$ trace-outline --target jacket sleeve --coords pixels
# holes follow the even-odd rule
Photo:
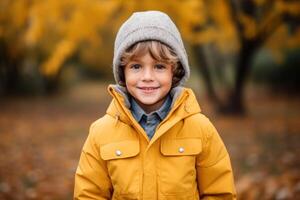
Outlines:
[[[205,132],[205,138],[203,142],[203,149],[202,153],[198,156],[197,161],[197,173],[198,187],[200,194],[200,199],[211,200],[224,199],[229,200],[236,199],[236,194],[232,169],[230,161],[229,155],[223,142],[218,133],[214,127],[208,119],[207,127],[203,129]]]
[[[75,200],[84,200],[93,199],[102,200],[111,199],[112,189],[111,181],[108,173],[105,161],[101,159],[100,154],[100,150],[99,146],[95,141],[95,134],[93,128],[93,124],[90,129],[89,135],[83,147],[78,165],[75,176],[74,197]]]

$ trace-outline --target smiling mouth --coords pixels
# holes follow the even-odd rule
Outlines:
[[[157,89],[160,87],[139,87],[137,88],[145,91],[152,91]]]

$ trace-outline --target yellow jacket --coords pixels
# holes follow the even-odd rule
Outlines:
[[[84,144],[75,177],[74,199],[98,199],[131,200],[137,199],[144,200],[186,200],[209,199],[236,199],[233,177],[229,156],[223,143],[216,130],[209,120],[200,112],[200,108],[191,89],[183,88],[178,96],[166,118],[159,124],[151,142],[143,129],[134,118],[126,105],[125,99],[113,86],[109,86],[108,91],[113,97],[106,114],[91,125],[89,136]]]

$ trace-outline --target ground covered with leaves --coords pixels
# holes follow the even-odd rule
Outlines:
[[[74,176],[82,146],[88,132],[89,126],[93,121],[103,115],[110,101],[110,97],[106,91],[106,85],[99,83],[87,83],[76,86],[67,92],[55,96],[41,97],[11,97],[0,100],[0,199],[71,199],[73,194]],[[203,113],[207,115],[215,125],[223,139],[231,156],[239,199],[300,199],[300,150],[299,146],[300,136],[300,98],[277,95],[272,95],[263,91],[253,90],[247,92],[246,102],[248,111],[247,115],[243,117],[223,116],[214,112],[213,107],[205,97],[199,96],[199,100]]]

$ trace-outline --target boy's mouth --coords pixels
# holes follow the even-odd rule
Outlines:
[[[137,88],[145,92],[152,92],[159,88],[160,87],[139,87]]]

